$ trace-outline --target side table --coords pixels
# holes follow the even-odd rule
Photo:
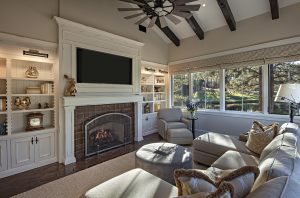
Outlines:
[[[195,139],[195,120],[198,120],[198,117],[187,117],[186,119],[193,121],[192,122],[192,129],[193,139]]]

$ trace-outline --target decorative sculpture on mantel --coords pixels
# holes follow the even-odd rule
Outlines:
[[[75,78],[71,78],[67,75],[64,75],[64,76],[67,80],[67,82],[65,88],[64,95],[67,96],[75,96],[77,92],[76,87],[76,83],[74,79]]]

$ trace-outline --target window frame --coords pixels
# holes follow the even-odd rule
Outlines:
[[[231,117],[239,117],[253,119],[253,117],[258,118],[256,119],[261,119],[273,121],[273,119],[281,120],[284,122],[288,121],[288,115],[272,114],[269,113],[269,64],[263,64],[262,67],[262,111],[260,112],[246,112],[230,110],[225,110],[225,69],[221,69],[219,70],[220,74],[219,77],[220,83],[219,81],[220,89],[220,108],[219,110],[213,109],[200,109],[196,110],[201,113],[199,114],[214,115],[219,115],[221,114],[226,117],[226,116]],[[190,100],[192,98],[193,82],[192,77],[192,73],[196,73],[194,72],[188,72],[182,74],[188,74],[189,76],[189,87],[190,89],[189,96]],[[171,89],[170,91],[171,95],[170,99],[171,99],[170,103],[173,108],[173,96],[173,76],[175,75],[171,75]],[[300,116],[295,116],[295,118],[294,119],[296,123],[300,123]],[[186,109],[184,108],[181,110],[185,111]]]

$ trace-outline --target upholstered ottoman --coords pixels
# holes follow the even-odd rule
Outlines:
[[[185,128],[179,128],[175,129],[168,129],[167,134],[167,142],[168,142],[181,145],[188,145],[193,144],[193,135],[191,131],[189,129]]]
[[[185,148],[179,145],[168,143],[153,143],[145,145],[139,149],[136,153],[136,168],[140,168],[172,184],[175,184],[173,173],[175,169],[183,168],[188,169],[192,168],[192,156],[190,152]]]
[[[85,198],[145,198],[167,198],[176,197],[178,191],[176,187],[147,172],[140,169],[134,169],[129,171],[111,179],[89,190],[85,194]]]
[[[244,142],[238,140],[238,137],[222,134],[218,133],[208,132],[194,139],[193,144],[193,158],[194,162],[202,164],[209,166],[225,153],[230,150],[236,151],[247,154],[256,156],[256,154],[248,150]]]

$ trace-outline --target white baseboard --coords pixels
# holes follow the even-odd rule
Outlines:
[[[143,136],[146,136],[151,134],[158,133],[158,129],[154,129],[152,130],[143,132]]]

